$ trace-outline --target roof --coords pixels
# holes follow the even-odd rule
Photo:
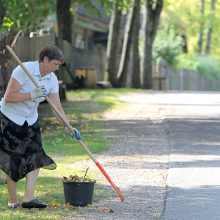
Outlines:
[[[91,2],[94,8],[95,9],[86,9],[84,6],[80,6],[77,8],[75,20],[75,24],[82,27],[87,28],[91,30],[102,32],[107,32],[110,20],[110,17],[106,15],[105,11],[95,0],[91,1]]]
[[[75,25],[91,30],[100,32],[104,32],[104,33],[108,32],[108,24],[104,24],[104,23],[98,20],[94,20],[88,17],[82,15],[78,15],[78,13],[75,18],[75,22],[74,20]]]

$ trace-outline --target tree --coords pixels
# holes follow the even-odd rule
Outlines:
[[[70,10],[71,10],[71,0],[57,0],[56,10],[57,14],[58,35],[58,36],[60,39],[68,41],[70,43],[72,43],[72,29],[73,17]]]
[[[201,16],[200,23],[200,29],[199,33],[198,46],[198,54],[202,54],[203,44],[204,27],[204,1],[206,0],[200,0],[200,18]]]
[[[110,1],[100,0],[106,11],[109,12],[109,9],[112,9],[111,20],[109,27],[109,31],[107,49],[106,55],[107,55],[106,71],[107,75],[107,79],[111,82],[113,86],[118,86],[118,79],[121,73],[119,70],[120,67],[122,62],[121,50],[123,42],[127,40],[125,38],[122,42],[122,36],[125,28],[124,27],[124,17],[126,16],[123,14],[128,12],[131,5],[132,0],[114,0]],[[118,62],[119,58],[121,60]]]
[[[152,87],[152,52],[153,44],[156,34],[159,22],[160,15],[163,7],[163,0],[155,0],[157,1],[151,0],[146,0],[145,8],[146,14],[145,31],[144,36],[145,34],[144,45],[143,68],[143,88],[147,89],[151,89]]]
[[[139,43],[140,15],[139,17],[140,9],[140,0],[134,0],[132,10],[129,14],[128,17],[125,32],[125,34],[121,56],[120,64],[118,74],[119,78],[118,81],[118,85],[126,87],[127,83],[127,80],[129,76],[129,71],[128,71],[130,67],[132,68],[131,75],[131,86],[134,87],[139,88],[140,86],[140,65],[139,46],[138,48]]]
[[[111,19],[109,27],[108,41],[106,54],[107,56],[107,62],[106,66],[107,76],[108,81],[114,86],[118,85],[117,84],[117,69],[118,67],[117,62],[118,54],[119,42],[121,38],[120,35],[121,21],[122,15],[122,11],[118,4],[116,3],[113,8],[112,13]]]
[[[134,15],[134,29],[132,35],[132,58],[131,56],[132,64],[132,70],[131,83],[131,87],[136,88],[140,88],[141,84],[140,79],[140,63],[139,44],[139,40],[140,22],[140,0],[136,0],[135,3],[133,11]]]
[[[210,53],[211,37],[213,29],[213,25],[211,24],[214,22],[210,22],[210,23],[208,27],[207,35],[206,44],[205,53],[206,55]],[[210,6],[211,12],[211,20],[213,20],[213,18],[215,11],[215,0],[211,0]]]
[[[128,72],[128,65],[130,61],[129,58],[131,47],[131,39],[132,33],[134,29],[134,4],[132,10],[129,14],[128,13],[127,19],[124,36],[123,46],[122,49],[120,61],[118,72],[118,86],[123,87],[127,86],[126,85]]]

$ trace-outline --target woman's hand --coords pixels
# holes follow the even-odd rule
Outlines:
[[[48,96],[48,92],[43,84],[42,86],[38,87],[37,87],[32,91],[30,92],[31,98],[34,102],[35,100],[35,99],[44,97]]]

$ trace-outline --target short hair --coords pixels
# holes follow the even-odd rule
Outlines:
[[[43,48],[40,52],[38,58],[39,56],[39,61],[43,63],[44,57],[46,57],[50,60],[57,60],[61,62],[62,63],[64,63],[64,56],[61,50],[57,47],[53,45],[51,46],[47,46]]]

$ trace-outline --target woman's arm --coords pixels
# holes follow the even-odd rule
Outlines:
[[[66,115],[62,107],[60,100],[59,93],[50,93],[48,96],[49,100],[50,99],[57,109],[61,114],[63,119],[68,123],[68,120]],[[72,129],[70,132],[70,128],[66,126],[66,125],[60,117],[53,109],[52,107],[52,112],[53,112],[57,120],[61,125],[62,126],[63,126],[73,139],[74,137],[78,140],[81,140],[81,135],[79,131],[75,128],[72,127]],[[76,133],[74,134],[74,136],[72,132]]]
[[[57,109],[61,114],[65,121],[68,122],[67,116],[66,115],[62,107],[59,95],[59,93],[50,93],[48,96],[48,97],[55,106]],[[66,127],[65,123],[62,120],[59,116],[53,109],[52,107],[52,111],[57,120],[61,126]]]
[[[12,77],[11,77],[8,84],[4,97],[5,98],[5,102],[10,103],[18,103],[32,99],[31,98],[31,97],[30,93],[19,93],[21,86],[21,85],[17,80]]]

